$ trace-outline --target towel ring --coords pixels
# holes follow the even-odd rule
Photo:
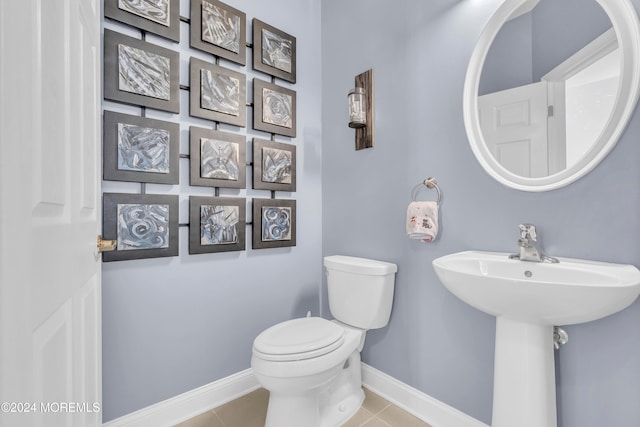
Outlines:
[[[441,193],[439,187],[437,186],[437,182],[435,178],[429,177],[422,182],[418,184],[412,189],[411,196],[411,200],[415,202],[416,191],[423,185],[430,189],[435,189],[437,193],[437,205],[439,206],[441,202]]]

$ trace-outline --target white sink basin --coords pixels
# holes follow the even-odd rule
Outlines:
[[[559,263],[549,264],[509,259],[509,253],[468,251],[444,256],[433,261],[434,268],[440,280],[454,295],[475,308],[496,316],[496,322],[492,427],[557,427],[556,395],[553,335],[554,325],[574,324],[598,319],[619,311],[630,305],[640,295],[640,272],[635,266],[561,258]]]
[[[515,320],[546,325],[567,325],[595,320],[622,310],[634,302],[640,293],[640,272],[635,266],[564,258],[559,258],[559,263],[538,263],[510,259],[507,253],[467,251],[441,257],[432,262],[440,281],[455,295],[468,304],[482,311],[497,317],[502,316]]]

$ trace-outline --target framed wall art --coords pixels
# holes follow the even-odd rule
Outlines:
[[[154,45],[142,40],[136,39],[105,29],[104,34],[104,95],[105,99],[177,113],[180,111],[179,92],[179,53]]]
[[[296,38],[282,31],[259,20],[254,18],[252,22],[253,28],[253,68],[292,83],[296,83]]]
[[[197,186],[234,188],[246,188],[246,140],[244,135],[235,134],[196,127],[190,127],[190,185]]]
[[[246,128],[246,78],[244,74],[218,66],[192,57],[190,63],[190,115],[196,117],[230,124]]]
[[[253,189],[262,189],[267,190],[296,192],[296,146],[282,143],[254,138],[253,143]]]
[[[189,254],[196,254],[235,251],[245,251],[246,219],[246,198],[207,197],[191,196],[189,200]]]
[[[257,199],[253,198],[253,220],[252,249],[259,249],[296,246],[296,200],[272,199]]]
[[[105,110],[103,128],[104,133],[103,142],[103,179],[108,180],[168,184],[179,184],[179,124],[159,120],[113,112]]]
[[[290,89],[286,88],[254,78],[253,81],[253,97],[254,101],[253,114],[253,127],[254,129],[291,137],[296,137],[296,92]]]
[[[246,14],[228,5],[216,0],[191,0],[190,46],[237,63],[242,65],[246,65]]]
[[[103,239],[117,240],[117,250],[103,253],[103,261],[114,261],[176,256],[178,255],[178,211],[179,197],[175,195],[137,194],[103,193]]]
[[[167,38],[176,42],[180,42],[180,21],[179,0],[104,0],[104,16],[161,36]]]

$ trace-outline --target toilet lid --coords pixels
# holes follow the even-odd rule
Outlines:
[[[306,317],[283,322],[269,328],[256,337],[253,347],[256,352],[260,353],[259,357],[266,360],[287,361],[307,359],[324,355],[334,350],[342,345],[344,338],[344,329],[335,323],[319,317]]]

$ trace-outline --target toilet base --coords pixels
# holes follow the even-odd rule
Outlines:
[[[355,414],[362,405],[365,396],[362,387],[361,362],[360,352],[355,350],[345,362],[341,371],[329,387],[320,394],[320,399],[321,427],[336,427],[340,426]]]
[[[364,393],[361,388],[358,393],[346,397],[340,402],[325,406],[320,405],[318,393],[310,393],[306,395],[294,396],[279,396],[271,394],[269,399],[267,416],[264,427],[297,427],[301,426],[310,427],[340,427],[359,410],[365,397]]]
[[[358,392],[346,397],[340,402],[336,404],[321,407],[321,420],[320,427],[337,427],[341,426],[359,410],[365,398],[364,391],[360,388]]]
[[[319,388],[293,394],[270,391],[265,427],[339,427],[355,414],[361,406],[365,396],[362,389],[360,353],[356,350],[349,357],[333,380]]]

